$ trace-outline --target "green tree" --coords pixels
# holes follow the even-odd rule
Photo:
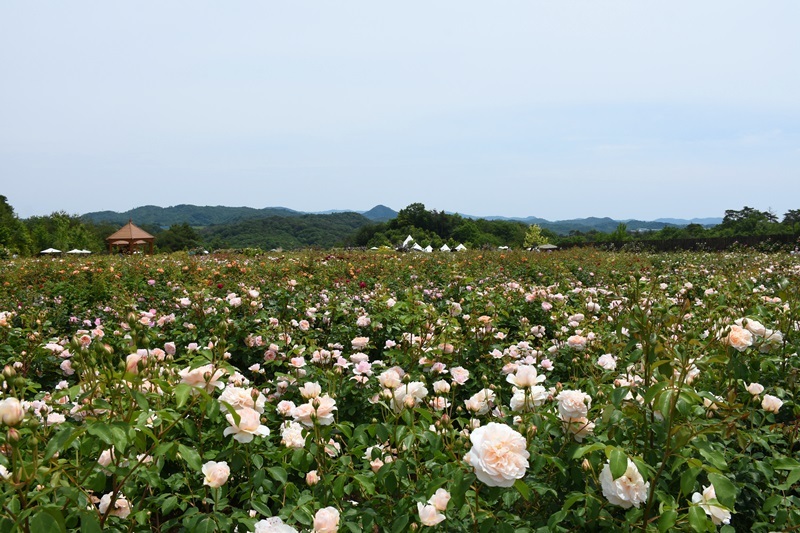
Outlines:
[[[543,235],[541,227],[537,224],[531,224],[526,232],[523,244],[523,248],[534,248],[540,245],[549,244],[549,241],[547,237]]]
[[[8,203],[6,196],[0,195],[0,255],[6,255],[9,253],[15,253],[28,254],[32,252],[32,242],[28,231],[24,224],[20,221],[14,211],[13,207]]]
[[[159,233],[156,237],[155,242],[159,249],[171,252],[194,249],[200,246],[201,242],[200,238],[192,227],[185,223],[173,224],[169,229]]]

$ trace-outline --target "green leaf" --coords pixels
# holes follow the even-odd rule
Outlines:
[[[729,509],[733,509],[735,504],[736,490],[735,485],[726,477],[722,475],[714,473],[709,473],[708,477],[714,488],[716,495],[716,499],[723,505]]]
[[[691,506],[688,513],[689,521],[692,528],[695,532],[702,532],[706,531],[707,527],[707,522],[706,515],[702,508],[698,506]]]
[[[800,462],[790,458],[786,457],[780,457],[782,458],[777,458],[773,461],[771,467],[777,470],[789,470],[800,469]]]
[[[406,531],[406,527],[409,521],[409,515],[404,513],[397,518],[394,523],[392,527],[392,533],[403,533]]]
[[[697,476],[700,474],[701,469],[697,467],[690,467],[681,474],[680,483],[681,493],[688,496],[694,491]]]
[[[645,405],[649,405],[653,401],[657,394],[661,391],[668,385],[669,385],[669,381],[664,380],[657,383],[649,387],[644,397],[644,401]]]
[[[279,466],[274,466],[276,467],[272,467],[266,468],[271,477],[277,481],[283,484],[287,483],[288,476],[287,471],[283,468]]]
[[[99,438],[105,443],[110,446],[113,445],[113,436],[110,428],[107,424],[100,422],[92,422],[87,426],[87,430],[89,434],[95,436]]]
[[[353,476],[358,482],[368,495],[372,495],[376,493],[375,492],[374,482],[366,476],[362,474],[357,474]]]
[[[614,448],[611,452],[609,460],[612,477],[615,480],[625,474],[628,466],[628,459],[626,454],[618,448]]]
[[[211,533],[217,530],[217,525],[213,518],[208,516],[199,521],[192,530],[198,533]]]
[[[531,492],[530,489],[525,482],[521,479],[517,479],[514,484],[514,487],[519,493],[526,501],[530,501]]]
[[[81,513],[81,533],[101,533],[102,530],[99,522],[97,514],[94,512],[90,512],[86,513]]]
[[[184,459],[191,469],[198,471],[202,470],[202,460],[198,452],[182,444],[178,444],[178,451],[182,458]]]
[[[677,520],[678,514],[675,510],[667,510],[662,513],[658,521],[658,527],[659,533],[664,533],[671,530]]]
[[[31,531],[42,532],[53,532],[60,531],[65,532],[66,530],[63,524],[59,524],[59,522],[51,513],[46,510],[41,510],[30,519],[30,527]]]
[[[67,427],[57,433],[47,444],[43,458],[44,462],[50,459],[57,453],[61,452],[71,444],[79,435],[83,433],[83,428],[79,429]]]
[[[176,404],[179,409],[186,405],[188,399],[192,393],[193,387],[186,384],[178,384],[174,389],[176,400]]]
[[[594,443],[596,444],[586,445],[576,448],[573,452],[571,456],[572,459],[578,459],[591,452],[604,449],[606,445],[599,443]]]

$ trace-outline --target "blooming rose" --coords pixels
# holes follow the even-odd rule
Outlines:
[[[616,479],[612,478],[610,463],[605,464],[600,474],[599,478],[601,483],[603,495],[607,498],[610,503],[620,506],[625,509],[634,506],[638,508],[647,498],[650,484],[644,480],[633,461],[628,458],[628,465],[624,474]]]
[[[388,369],[382,373],[378,376],[378,380],[382,387],[390,389],[394,389],[402,385],[402,382],[399,374],[393,369]]]
[[[746,389],[751,395],[756,396],[760,395],[764,390],[764,386],[758,383],[749,383],[751,384],[746,384]]]
[[[287,421],[281,429],[282,443],[287,447],[296,449],[303,448],[305,444],[305,438],[303,434],[303,428],[301,424],[293,421]]]
[[[753,334],[762,337],[766,336],[767,328],[761,323],[753,319],[745,318],[743,319],[738,319],[733,322],[738,326],[744,328]]]
[[[569,390],[565,389],[560,392],[556,398],[558,402],[558,410],[561,418],[566,421],[573,419],[586,418],[588,413],[588,409],[591,408],[591,397],[587,394],[578,390]]]
[[[510,374],[506,376],[506,381],[519,388],[532,387],[542,382],[547,378],[543,375],[538,375],[535,367],[531,365],[519,365],[516,370],[516,374]]]
[[[232,385],[228,385],[219,396],[219,401],[223,402],[222,409],[227,411],[227,407],[224,404],[228,404],[236,410],[245,407],[253,409],[260,413],[263,413],[266,399],[257,389],[251,388],[243,388]],[[252,398],[256,396],[256,401]]]
[[[765,411],[772,412],[777,414],[783,404],[783,401],[776,397],[768,394],[765,394],[762,400],[761,406]]]
[[[202,472],[205,476],[204,481],[204,485],[208,485],[212,488],[216,488],[220,487],[226,483],[230,474],[230,469],[227,462],[223,461],[221,462],[209,461],[203,465]]]
[[[607,353],[600,356],[597,361],[597,365],[606,370],[611,371],[615,370],[617,365],[617,358],[610,354]]]
[[[490,389],[485,388],[475,394],[465,401],[466,407],[469,411],[475,414],[480,415],[488,413],[490,408],[490,404],[495,400],[495,393]]]
[[[470,375],[469,371],[459,366],[450,369],[450,373],[454,384],[463,385],[468,380]]]
[[[419,515],[421,523],[426,526],[434,526],[445,520],[445,515],[439,512],[433,504],[424,505],[418,502],[417,505]]]
[[[223,435],[228,435],[233,434],[236,441],[243,443],[247,443],[252,441],[255,435],[264,436],[268,436],[270,432],[268,428],[260,423],[260,417],[258,412],[251,408],[244,407],[235,411],[239,417],[239,423],[235,425],[233,415],[230,413],[226,414],[226,418],[231,425],[223,431]]]
[[[180,371],[181,383],[189,385],[196,388],[204,389],[210,393],[214,388],[223,389],[225,386],[221,379],[225,372],[224,370],[219,368],[215,369],[211,363],[194,369],[188,367]]]
[[[579,351],[585,349],[587,342],[586,338],[580,335],[572,335],[567,340],[567,344],[569,347]]]
[[[595,424],[586,418],[572,418],[567,421],[564,421],[567,431],[572,434],[577,442],[582,442],[584,437],[593,433],[595,426]]]
[[[528,390],[513,388],[514,393],[510,401],[510,406],[513,411],[517,412],[530,410],[535,406],[542,406],[548,397],[548,391],[542,386],[537,385]]]
[[[120,492],[114,502],[114,507],[109,513],[109,515],[117,516],[124,519],[129,515],[131,511],[129,502]],[[98,506],[100,514],[105,514],[108,510],[111,504],[112,493],[106,493],[100,500]]]
[[[395,389],[392,396],[393,398],[392,406],[396,412],[400,412],[405,407],[414,407],[420,403],[427,395],[428,391],[422,382],[416,381],[411,381]]]
[[[320,480],[317,470],[310,470],[306,475],[305,480],[306,478],[306,483],[310,486],[316,485]]]
[[[485,426],[480,427],[471,432],[470,439],[473,446],[464,459],[472,465],[479,480],[489,486],[509,487],[524,476],[529,465],[528,460],[530,455],[526,448],[526,440],[521,434],[505,424],[491,422]]]
[[[750,331],[737,325],[732,325],[729,334],[725,337],[724,342],[740,352],[745,350],[753,344],[753,336]]]
[[[8,397],[0,401],[0,420],[4,424],[10,426],[16,426],[21,422],[24,416],[24,410],[20,401],[13,397]]]
[[[355,350],[361,350],[367,346],[369,342],[369,337],[355,337],[351,342],[352,348]]]
[[[255,533],[298,533],[296,529],[284,523],[280,517],[272,517],[270,518],[258,521],[255,525]]]
[[[333,507],[325,507],[316,512],[313,523],[313,531],[316,533],[337,533],[339,524],[339,511]]]
[[[432,505],[439,511],[445,511],[451,496],[449,492],[443,488],[439,488],[431,497],[427,502]]]
[[[716,493],[713,484],[703,488],[703,494],[695,492],[692,496],[692,503],[699,505],[712,520],[715,525],[730,524],[731,516],[731,512],[717,503],[711,503],[712,500],[716,500]]]

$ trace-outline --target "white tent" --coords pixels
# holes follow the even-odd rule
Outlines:
[[[40,253],[43,254],[58,254],[62,253],[61,250],[60,250],[53,248],[48,248],[46,249],[41,251]]]
[[[433,249],[431,245],[429,245],[424,248],[424,250],[425,252],[430,253],[434,250]]]
[[[69,254],[91,254],[91,251],[82,249],[74,249],[67,252],[65,253]]]
[[[423,251],[423,249],[418,243],[414,243],[411,249],[415,251]]]
[[[403,241],[402,248],[406,248],[409,247],[414,240],[411,235],[408,235],[406,239]]]
[[[462,243],[457,246],[456,246],[455,250],[458,251],[463,251],[467,249]]]
[[[498,250],[508,250],[511,249],[507,246],[500,246],[499,245]]]
[[[558,249],[558,246],[550,244],[541,244],[543,245],[539,245],[537,248],[541,250],[551,250]]]
[[[448,252],[451,251],[451,250],[447,244],[444,244],[440,249],[440,251],[444,252]]]

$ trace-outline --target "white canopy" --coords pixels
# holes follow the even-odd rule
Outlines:
[[[70,254],[90,254],[91,252],[92,251],[81,249],[74,249],[67,252],[65,253]]]
[[[41,251],[40,253],[45,254],[50,254],[61,253],[61,250],[60,250],[53,248],[48,248],[46,249]]]
[[[457,251],[462,251],[468,249],[462,244],[457,245],[455,249]]]
[[[410,235],[408,235],[406,239],[403,242],[402,247],[405,248],[409,246],[414,240],[412,236]]]
[[[444,252],[448,252],[451,251],[451,250],[447,244],[444,244],[440,249],[440,251]]]
[[[556,249],[559,247],[558,246],[551,244],[543,244],[538,246],[538,249],[545,250],[551,250]]]
[[[417,251],[423,251],[423,249],[418,243],[414,243],[411,249]]]
[[[429,245],[424,248],[424,250],[425,252],[430,253],[434,250],[433,249],[431,245]]]

